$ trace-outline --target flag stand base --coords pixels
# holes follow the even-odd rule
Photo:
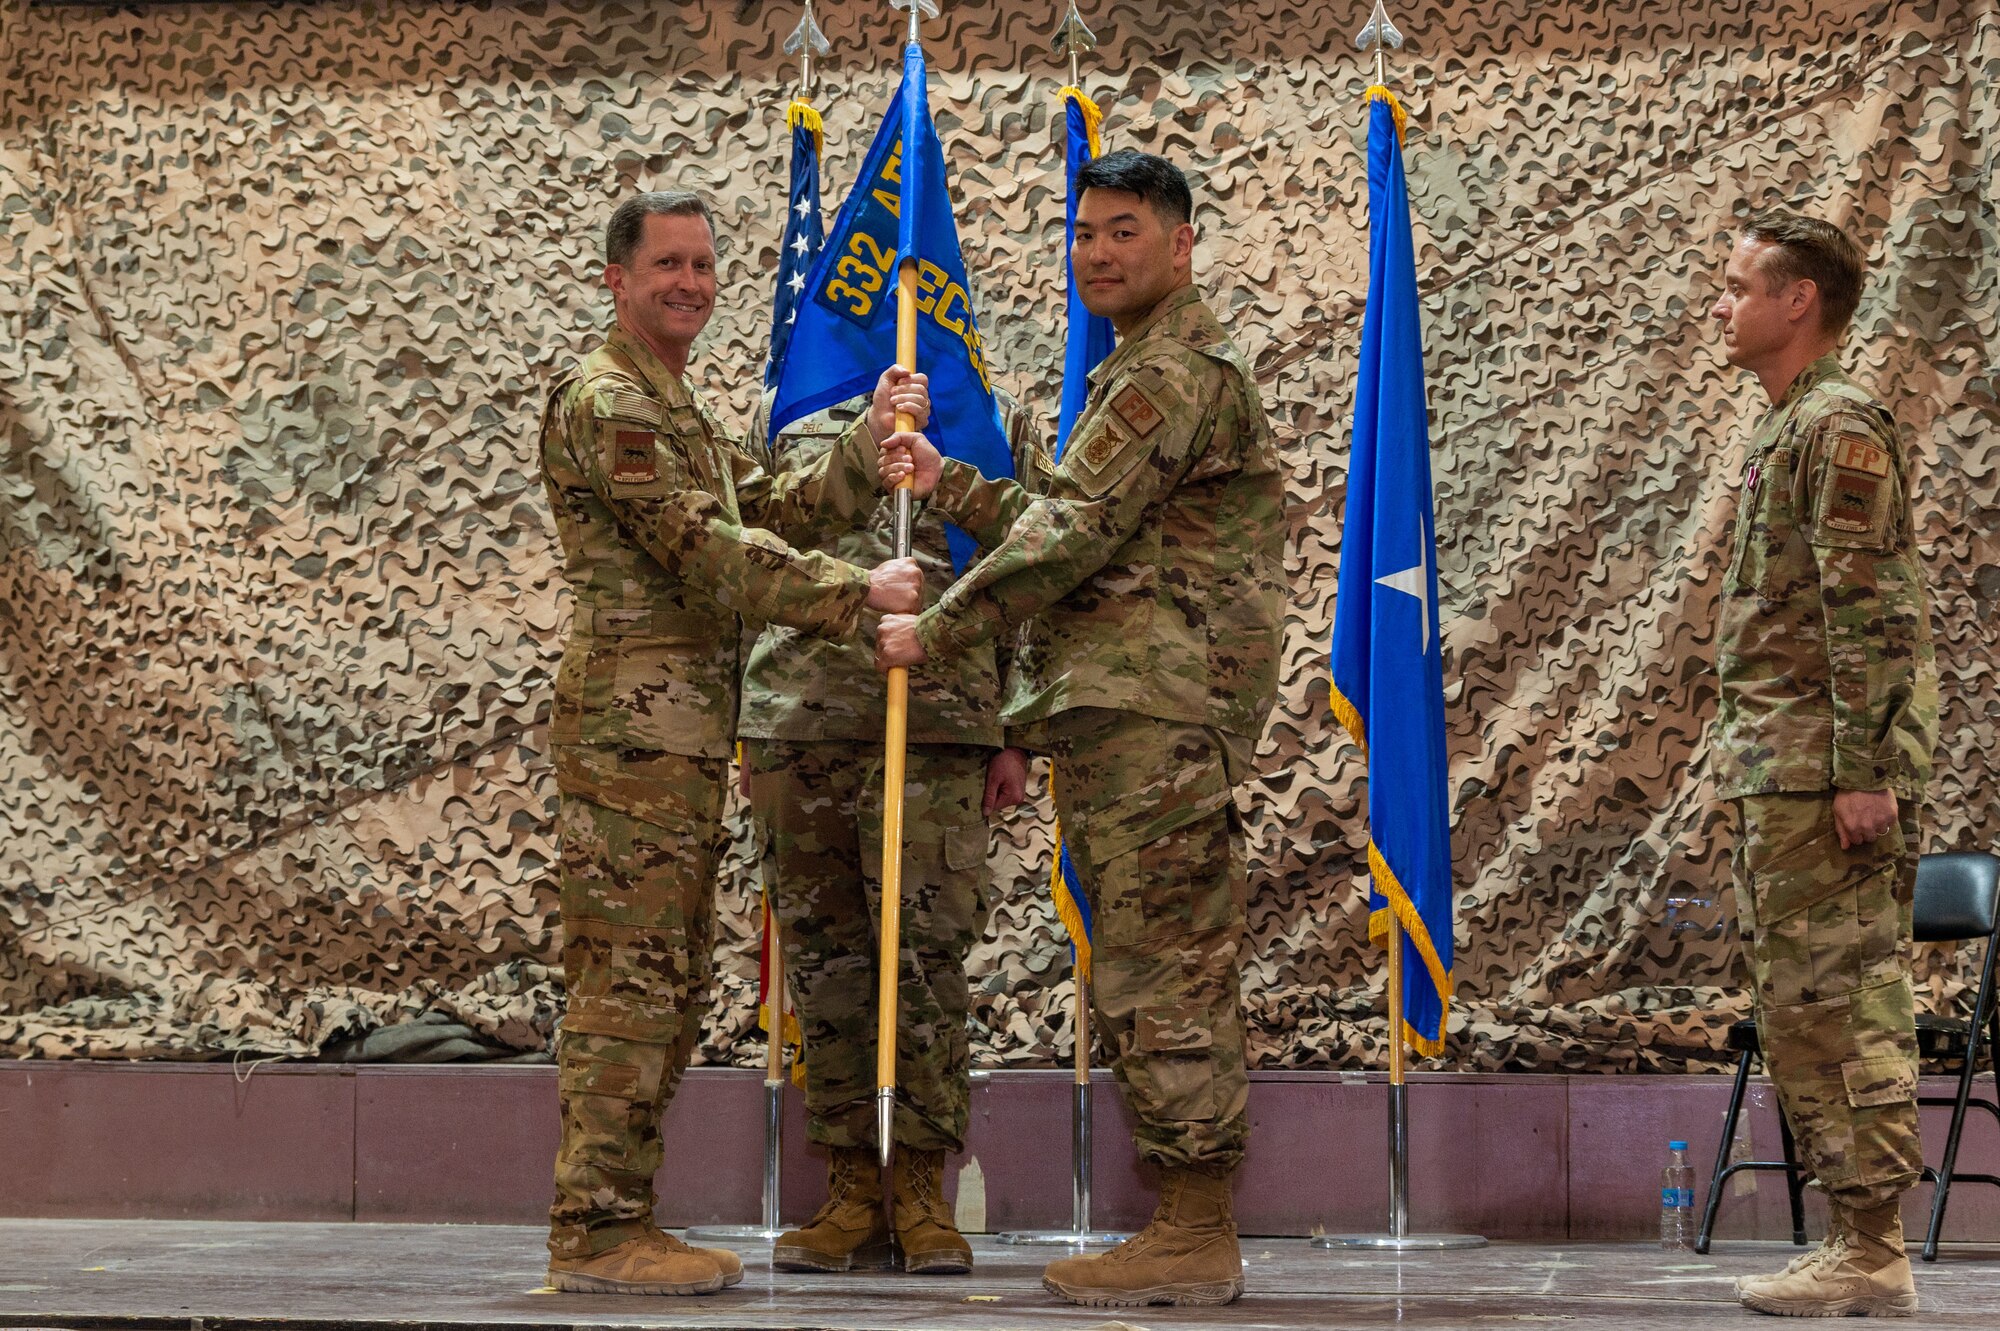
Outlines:
[[[1075,1249],[1116,1246],[1132,1235],[1095,1229],[1090,1220],[1093,1146],[1093,1110],[1090,1086],[1087,981],[1078,976],[1076,988],[1076,1031],[1075,1080],[1072,1097],[1072,1227],[1067,1230],[1022,1230],[1001,1232],[997,1237],[999,1243],[1016,1246],[1061,1246]]]
[[[1340,1248],[1385,1251],[1432,1251],[1473,1249],[1487,1246],[1488,1239],[1477,1235],[1446,1233],[1421,1233],[1398,1236],[1386,1233],[1358,1233],[1353,1234],[1321,1235],[1311,1239],[1311,1245],[1316,1248],[1329,1249]]]
[[[790,1231],[779,1223],[779,1172],[783,1081],[774,1075],[766,1079],[766,1142],[762,1224],[738,1225],[705,1225],[690,1227],[683,1231],[683,1240],[693,1243],[774,1243],[779,1236]],[[773,1044],[777,1045],[782,1036],[772,1036]]]

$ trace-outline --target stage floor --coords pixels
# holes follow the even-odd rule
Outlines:
[[[543,1233],[533,1228],[491,1226],[0,1220],[0,1326],[285,1331],[331,1331],[335,1328],[556,1328],[632,1327],[983,1331],[1244,1328],[1492,1327],[1541,1323],[1624,1331],[1703,1324],[1771,1324],[1735,1306],[1730,1293],[1735,1275],[1776,1267],[1796,1251],[1787,1244],[1734,1243],[1709,1256],[1672,1259],[1642,1244],[1510,1244],[1404,1259],[1323,1251],[1300,1239],[1247,1240],[1248,1293],[1230,1308],[1089,1310],[1058,1304],[1039,1288],[1039,1270],[1051,1254],[976,1239],[977,1269],[970,1277],[776,1275],[753,1249],[743,1284],[722,1294],[692,1299],[626,1298],[542,1293]],[[1917,1272],[1924,1311],[1911,1325],[1988,1327],[2000,1324],[2000,1248],[1955,1247]]]

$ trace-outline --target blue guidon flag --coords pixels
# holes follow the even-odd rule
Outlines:
[[[1067,322],[1063,385],[1055,457],[1059,460],[1074,425],[1087,403],[1090,373],[1114,348],[1114,331],[1109,319],[1090,314],[1082,302],[1071,263],[1077,206],[1076,177],[1081,168],[1101,154],[1101,110],[1080,89],[1072,86],[1060,90],[1066,122],[1066,208],[1065,265],[1067,284]],[[1054,906],[1072,942],[1076,975],[1087,984],[1091,974],[1091,912],[1059,825],[1056,829],[1051,891]]]
[[[1408,194],[1401,148],[1404,111],[1388,88],[1369,88],[1370,277],[1361,348],[1332,646],[1332,709],[1367,757],[1371,938],[1385,940],[1391,911],[1403,930],[1403,1032],[1423,1056],[1442,1052],[1453,961],[1453,900],[1435,536],[1421,330]]]
[[[928,108],[922,46],[913,42],[905,48],[904,80],[889,107],[853,188],[807,278],[792,335],[794,350],[778,366],[769,432],[773,439],[788,424],[810,413],[871,391],[882,370],[896,361],[897,272],[906,257],[917,264],[918,369],[929,376],[932,417],[926,433],[942,454],[968,463],[990,478],[1014,476],[1012,456],[994,397],[952,214],[944,158]],[[961,573],[977,552],[976,541],[955,527],[947,527],[953,561]]]
[[[824,231],[820,197],[820,160],[823,147],[823,121],[815,109],[801,98],[792,100],[786,116],[792,132],[788,211],[778,266],[769,357],[765,374],[765,387],[775,386],[788,350],[811,269],[822,248]]]

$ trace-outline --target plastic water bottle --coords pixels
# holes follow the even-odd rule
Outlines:
[[[1660,1246],[1664,1251],[1691,1251],[1694,1243],[1693,1192],[1693,1174],[1686,1157],[1687,1142],[1679,1140],[1669,1141],[1669,1161],[1663,1172],[1660,1220]]]

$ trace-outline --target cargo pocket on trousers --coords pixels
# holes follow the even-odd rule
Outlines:
[[[981,868],[986,862],[991,840],[991,831],[984,821],[945,830],[943,851],[946,868],[955,871],[967,871]]]
[[[1841,1067],[1848,1103],[1852,1108],[1868,1108],[1909,1102],[1914,1098],[1917,1082],[1915,1068],[1909,1060],[1899,1055],[1855,1059],[1842,1063]]]
[[[1141,1117],[1175,1121],[1211,1121],[1216,1117],[1213,1058],[1213,1037],[1206,1010],[1193,1005],[1138,1010],[1135,1015],[1134,1044],[1138,1058],[1130,1073]]]
[[[561,1071],[562,1135],[560,1158],[565,1163],[597,1166],[617,1170],[631,1167],[633,1154],[643,1135],[636,1122],[635,1103],[640,1091],[640,1070],[634,1066],[596,1059],[578,1059],[568,1062]]]

